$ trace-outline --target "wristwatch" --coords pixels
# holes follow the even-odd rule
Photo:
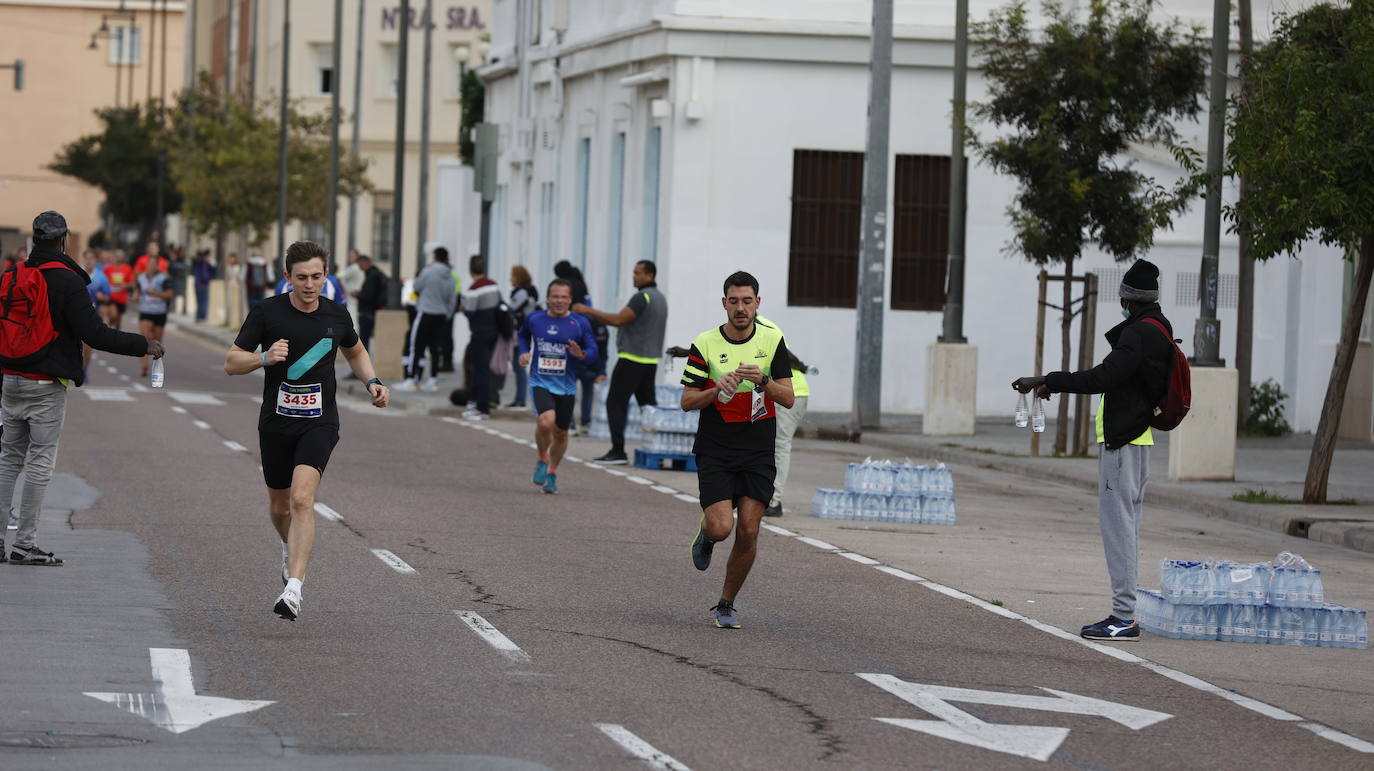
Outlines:
[[[762,375],[760,383],[759,382],[760,387],[766,387],[771,380],[770,376],[766,373]]]
[[[375,377],[366,381],[365,386],[369,386],[375,383],[380,386],[384,386],[384,384],[379,378]]]

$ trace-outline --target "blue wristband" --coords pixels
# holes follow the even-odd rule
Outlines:
[[[267,352],[263,351],[261,355],[261,363],[264,368],[268,365],[267,362]]]

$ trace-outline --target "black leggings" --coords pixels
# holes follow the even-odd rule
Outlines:
[[[619,358],[615,366],[611,377],[607,401],[607,413],[613,450],[624,453],[624,436],[629,400],[632,394],[640,407],[652,405],[657,405],[655,383],[657,364],[645,364]]]
[[[431,377],[437,377],[440,361],[440,353],[448,317],[442,314],[426,314],[419,314],[412,329],[409,368],[411,378],[418,380],[421,376],[424,359],[428,358],[430,367]]]

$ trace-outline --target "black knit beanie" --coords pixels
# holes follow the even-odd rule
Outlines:
[[[1155,303],[1159,301],[1159,269],[1153,263],[1140,258],[1128,270],[1123,278],[1119,293],[1120,298],[1129,301]]]

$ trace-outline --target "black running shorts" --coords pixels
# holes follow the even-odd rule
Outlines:
[[[167,313],[158,314],[146,313],[140,312],[139,321],[150,321],[154,327],[165,327],[167,320]]]
[[[728,461],[698,454],[696,458],[698,468],[699,500],[703,510],[716,503],[729,500],[737,506],[740,498],[751,498],[766,506],[773,496],[776,470],[774,457],[770,454],[752,459],[744,459]]]
[[[560,430],[567,431],[572,424],[575,402],[575,395],[557,395],[540,386],[535,386],[532,390],[534,408],[538,415],[548,411],[555,411],[555,426]]]
[[[321,425],[310,428],[303,433],[292,435],[259,431],[261,455],[264,479],[267,487],[274,490],[285,490],[290,489],[295,467],[302,465],[314,467],[322,476],[339,437],[338,427],[333,425]]]

